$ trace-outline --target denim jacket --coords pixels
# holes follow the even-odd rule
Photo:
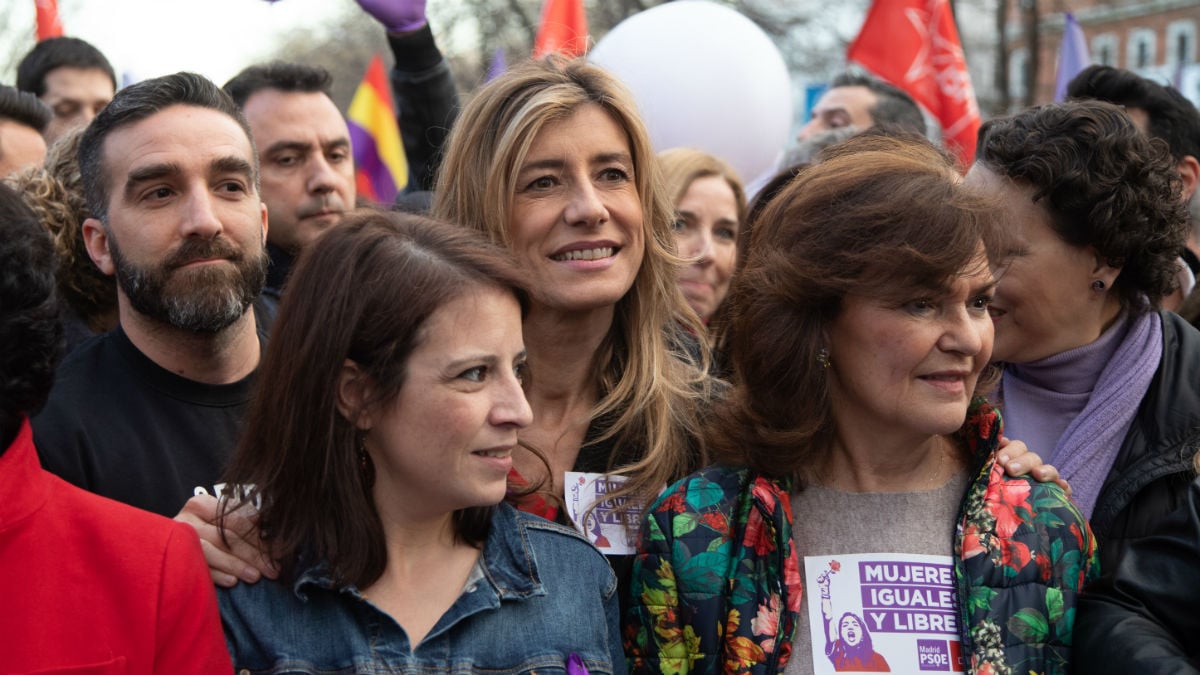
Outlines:
[[[414,649],[400,625],[373,605],[354,586],[335,587],[321,564],[302,572],[293,585],[270,580],[218,590],[222,622],[237,672],[290,673],[466,673],[486,671],[491,675],[534,672],[565,673],[570,655],[578,655],[591,675],[623,675],[626,671],[620,638],[616,577],[603,556],[575,530],[513,509],[505,503],[497,508],[476,569],[462,594]]]

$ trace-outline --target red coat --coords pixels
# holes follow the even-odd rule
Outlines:
[[[189,526],[79,490],[40,468],[27,420],[14,442],[0,458],[0,673],[224,673],[233,672],[217,611],[214,588],[202,556],[196,533]]]

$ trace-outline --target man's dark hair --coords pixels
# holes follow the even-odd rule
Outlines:
[[[1130,108],[1140,108],[1148,115],[1148,134],[1166,142],[1176,163],[1188,155],[1200,159],[1200,111],[1175,88],[1160,84],[1127,70],[1101,65],[1092,65],[1080,72],[1068,85],[1067,94],[1071,99],[1095,99]]]
[[[40,133],[44,132],[52,117],[52,111],[34,95],[6,85],[0,85],[0,120],[10,120],[31,128]]]
[[[109,176],[103,161],[103,146],[108,135],[121,128],[136,123],[174,105],[194,106],[218,111],[235,120],[245,133],[251,144],[254,182],[257,190],[258,180],[258,161],[249,127],[244,117],[229,95],[205,77],[194,73],[181,72],[140,82],[122,89],[88,126],[80,143],[79,160],[84,192],[89,212],[104,222],[107,217]]]
[[[63,334],[56,294],[55,274],[56,260],[52,241],[48,233],[14,190],[0,182],[0,455],[13,442],[24,418],[39,411],[47,399],[53,380],[54,370],[62,354]]]
[[[875,78],[855,73],[843,73],[832,81],[830,88],[858,86],[866,88],[877,96],[877,102],[870,112],[874,124],[886,131],[897,131],[914,133],[924,136],[926,132],[926,124],[922,112],[910,95],[899,88]]]
[[[40,97],[46,92],[45,77],[49,72],[62,67],[69,67],[81,69],[95,69],[104,72],[112,82],[114,90],[118,89],[114,70],[108,60],[96,47],[81,39],[72,37],[58,37],[40,41],[27,53],[18,66],[17,77],[17,88]]]
[[[224,89],[233,99],[239,108],[243,107],[252,94],[265,89],[276,89],[284,92],[323,93],[329,96],[332,79],[328,71],[320,67],[281,61],[273,61],[268,63],[250,66],[242,70],[224,85]]]

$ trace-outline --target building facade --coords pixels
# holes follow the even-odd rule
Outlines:
[[[1132,70],[1144,76],[1175,87],[1200,106],[1200,66],[1197,62],[1200,25],[1200,0],[1078,0],[1069,3],[1060,1],[1017,0],[1011,4],[1006,30],[1008,49],[1009,94],[1014,108],[1019,108],[1028,97],[1030,85],[1034,88],[1032,101],[1035,105],[1053,100],[1059,50],[1061,45],[1066,11],[1072,12],[1085,34],[1092,62]],[[1027,71],[1030,64],[1031,42],[1024,13],[1033,5],[1038,12],[1036,47],[1039,55],[1037,71],[1031,80]]]

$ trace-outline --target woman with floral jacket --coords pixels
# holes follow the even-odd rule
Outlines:
[[[927,143],[868,135],[844,143],[787,187],[758,220],[745,267],[735,280],[730,341],[735,388],[710,421],[705,440],[722,463],[687,477],[667,490],[645,515],[634,572],[633,597],[625,632],[631,671],[643,673],[812,673],[848,669],[846,646],[875,638],[869,667],[904,672],[906,656],[880,638],[878,620],[863,621],[865,599],[842,594],[837,612],[830,612],[829,576],[847,576],[837,558],[881,554],[948,561],[932,597],[946,598],[940,625],[952,659],[959,640],[963,657],[959,668],[974,673],[1067,673],[1076,593],[1098,574],[1095,543],[1086,521],[1058,485],[1006,477],[999,465],[1002,421],[988,402],[976,396],[991,353],[992,325],[987,312],[998,254],[1008,249],[995,222],[1001,210],[963,186],[946,157]],[[802,575],[816,564],[826,567],[807,598],[802,593]],[[809,629],[809,616],[854,618]],[[805,603],[819,602],[823,611],[811,613]]]

